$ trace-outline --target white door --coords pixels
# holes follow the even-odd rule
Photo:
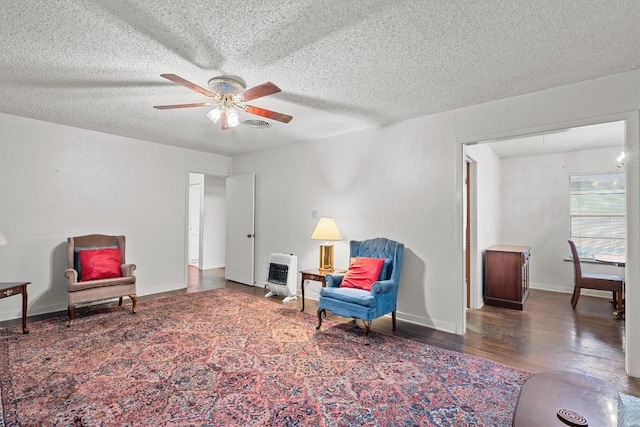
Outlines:
[[[226,207],[227,228],[226,241],[225,279],[249,285],[254,285],[254,206],[255,174],[250,174],[230,176],[226,178],[226,196],[227,200]]]

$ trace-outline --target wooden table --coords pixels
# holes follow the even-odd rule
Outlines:
[[[626,255],[619,255],[603,254],[601,255],[594,255],[594,260],[600,263],[611,265],[618,267],[626,267]],[[625,300],[623,297],[622,307],[613,313],[616,318],[621,319],[625,316]]]
[[[577,412],[586,418],[588,426],[599,427],[617,427],[618,389],[612,384],[597,378],[582,374],[564,371],[550,371],[537,374],[528,379],[521,389],[516,406],[513,419],[513,427],[549,427],[570,425],[560,420],[557,415],[559,409],[567,409]]]
[[[626,255],[617,255],[603,254],[601,255],[594,255],[594,260],[601,263],[605,264],[614,265],[618,267],[625,267],[626,263]]]
[[[32,282],[0,282],[0,299],[18,294],[22,294],[22,327],[24,335],[29,333],[26,325],[27,313],[28,298],[27,291],[27,285]]]
[[[336,269],[332,271],[322,271],[318,269],[310,269],[306,270],[300,270],[301,278],[302,306],[301,311],[304,311],[305,307],[305,281],[309,280],[321,282],[323,288],[326,286],[326,274],[342,274],[346,272],[346,269]]]

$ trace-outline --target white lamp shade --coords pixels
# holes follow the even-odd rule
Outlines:
[[[0,246],[5,245],[8,243],[8,242],[5,237],[2,233],[1,231],[0,233]]]
[[[213,109],[206,115],[212,122],[217,123],[218,123],[222,113],[222,110],[218,107],[217,107]]]
[[[235,109],[231,108],[227,110],[227,123],[229,127],[235,127],[239,125],[239,115],[238,113]]]
[[[314,230],[312,234],[311,239],[317,240],[332,241],[342,240],[342,238],[334,218],[330,217],[322,217],[319,221]]]

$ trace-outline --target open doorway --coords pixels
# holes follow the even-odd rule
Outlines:
[[[638,154],[640,150],[640,121],[637,112],[624,112],[601,116],[594,115],[578,118],[560,111],[559,119],[566,118],[561,122],[539,121],[533,120],[520,122],[520,127],[513,121],[511,116],[507,117],[504,122],[489,126],[485,132],[457,138],[459,149],[457,153],[457,192],[462,196],[462,167],[469,148],[486,146],[486,143],[510,139],[517,139],[545,134],[553,135],[561,130],[614,122],[624,123],[624,136],[626,196],[625,210],[627,225],[626,255],[630,260],[637,259],[640,249],[640,241],[637,236],[640,222],[639,204]],[[640,334],[638,334],[638,317],[631,311],[623,321],[616,321],[623,327],[621,332],[623,344],[615,343],[616,350],[622,347],[625,355],[625,367],[627,374],[636,377],[640,376]],[[459,271],[459,291],[457,292],[460,309],[457,324],[461,325],[461,333],[465,334],[464,285],[464,264],[462,203],[461,196],[458,200],[457,256],[456,261]],[[570,250],[566,240],[569,236],[567,220],[564,230],[541,230],[539,240],[544,241],[546,236],[550,239],[558,235],[562,240],[562,246],[557,246],[561,252],[560,259],[551,260],[567,266],[569,282],[565,287],[571,289],[573,280],[571,261],[564,259]],[[625,299],[628,306],[637,306],[639,293],[635,284],[639,283],[640,270],[637,263],[626,263],[624,274],[626,284]],[[480,218],[483,210],[490,211],[482,192],[489,186],[480,186],[478,180],[482,181],[485,173],[494,173],[487,166],[481,166],[482,160],[474,155],[474,160],[478,161],[475,175],[478,186],[476,217]],[[478,237],[476,251],[472,251],[474,258],[478,259],[478,268],[471,272],[478,286],[482,279],[482,255],[485,248],[498,242],[501,238],[483,244]],[[534,270],[536,262],[544,268],[544,262],[540,262],[539,252],[532,244],[531,266]],[[531,296],[541,291],[534,287],[541,281],[535,271],[531,271]],[[529,207],[534,199],[530,198],[521,203],[519,215]],[[570,310],[571,294],[551,292],[566,299]],[[530,196],[528,190],[520,188],[520,197]],[[484,232],[484,227],[479,220],[475,230]],[[494,163],[500,168],[499,157],[493,153]],[[577,320],[582,319],[577,312],[570,311]],[[616,167],[619,151],[612,157]],[[496,211],[503,206],[499,203],[492,209]],[[578,335],[564,336],[573,341]],[[494,220],[495,228],[500,229],[499,221]],[[467,320],[473,311],[466,311]],[[500,188],[501,183],[499,179],[496,185]],[[547,143],[554,138],[545,138]],[[524,122],[531,124],[527,128]]]
[[[569,255],[568,239],[575,237],[574,204],[585,203],[586,198],[574,198],[574,177],[592,175],[595,183],[601,175],[624,172],[624,186],[626,190],[634,183],[628,176],[628,165],[620,161],[620,154],[628,149],[627,121],[619,121],[578,127],[538,134],[491,141],[481,141],[473,145],[464,145],[463,154],[473,162],[469,173],[473,178],[471,189],[472,222],[471,267],[471,308],[482,309],[467,311],[466,323],[479,327],[474,321],[482,313],[512,311],[512,319],[524,319],[515,332],[512,324],[498,324],[489,331],[495,345],[512,345],[517,335],[523,350],[535,348],[539,353],[551,353],[559,343],[567,342],[611,348],[615,352],[625,352],[628,365],[628,333],[633,324],[625,320],[617,320],[610,303],[612,292],[582,291],[587,298],[573,310],[571,304],[574,279],[573,265]],[[529,299],[525,301],[523,314],[510,309],[483,305],[483,261],[485,249],[495,245],[519,245],[532,247],[529,261],[530,289]],[[550,316],[565,316],[564,325],[553,332],[556,342],[545,335],[547,330],[526,322],[527,316],[548,312]],[[630,269],[598,262],[595,258],[582,263],[583,273],[614,274],[629,279]],[[637,234],[615,231],[625,239],[626,253],[637,244]],[[611,199],[611,189],[598,185],[593,188]],[[628,219],[631,203],[627,203],[622,214]],[[598,334],[603,324],[611,329],[608,334]]]
[[[624,171],[624,167],[619,165],[618,157],[625,147],[625,121],[616,121],[500,140],[486,141],[479,144],[464,146],[465,155],[473,161],[475,185],[470,186],[473,193],[472,211],[476,226],[471,238],[476,249],[471,264],[471,282],[474,287],[470,294],[480,296],[475,302],[472,297],[471,308],[482,307],[483,259],[484,248],[496,245],[521,245],[531,247],[530,272],[530,288],[571,294],[573,290],[573,268],[568,260],[569,252],[568,240],[571,234],[570,176]],[[619,268],[593,263],[583,266],[584,272],[625,275]],[[590,290],[587,295],[610,297],[609,294]]]
[[[204,174],[196,173],[189,173],[188,214],[188,265],[200,269],[200,233],[202,218],[202,205],[204,185]]]
[[[226,217],[226,196],[225,177],[193,172],[189,172],[188,210],[188,228],[187,261],[190,268],[196,268],[200,270],[224,269],[225,263]]]

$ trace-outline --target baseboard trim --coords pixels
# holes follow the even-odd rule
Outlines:
[[[396,311],[397,320],[441,331],[455,334],[457,333],[455,324],[448,322],[437,321],[426,317],[413,315],[399,311]],[[317,301],[319,297],[319,294],[305,290],[305,298],[308,299]],[[384,316],[390,317],[390,314]]]
[[[457,333],[455,324],[448,322],[444,322],[421,316],[412,315],[410,314],[397,311],[397,319],[409,323],[421,326],[427,327],[441,331],[450,333],[455,334]]]
[[[560,293],[573,294],[573,286],[569,287],[539,283],[530,283],[530,289],[535,289]],[[603,291],[587,289],[581,289],[581,295],[584,295],[610,299],[612,295],[610,291]]]

